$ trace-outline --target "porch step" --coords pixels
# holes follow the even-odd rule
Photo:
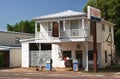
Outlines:
[[[53,68],[53,71],[72,71],[72,68]]]

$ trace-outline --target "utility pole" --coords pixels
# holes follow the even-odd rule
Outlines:
[[[97,72],[97,35],[96,22],[100,22],[101,20],[101,11],[99,9],[89,6],[88,7],[88,18],[91,22],[92,23],[90,27],[93,27],[93,51],[94,51],[93,55],[94,67],[93,66],[94,72]]]
[[[97,36],[96,32],[97,34],[96,26],[96,22],[94,21],[92,21],[93,25],[92,23],[93,27],[93,49],[94,53],[93,54],[94,66],[94,72],[97,72]]]

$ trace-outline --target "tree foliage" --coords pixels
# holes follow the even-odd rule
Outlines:
[[[18,32],[29,33],[34,33],[35,31],[35,22],[31,20],[31,21],[26,20],[24,21],[22,20],[18,23],[17,23],[14,25],[7,24],[7,30],[10,31]]]
[[[117,51],[117,53],[118,51],[120,55],[120,0],[89,0],[85,7],[84,8],[85,13],[87,10],[87,6],[92,6],[97,8],[101,10],[102,14],[102,18],[104,18],[106,20],[111,22],[115,24],[115,30],[114,28],[115,36],[115,43]]]

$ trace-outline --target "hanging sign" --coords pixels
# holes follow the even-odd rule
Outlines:
[[[87,7],[88,11],[87,9],[88,13],[88,19],[90,20],[97,21],[101,21],[101,11],[100,10],[90,6]]]

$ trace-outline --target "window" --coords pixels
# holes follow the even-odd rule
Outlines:
[[[58,22],[53,22],[52,32],[52,36],[55,37],[59,37],[59,26]]]
[[[18,44],[20,44],[20,38],[18,37],[15,38],[15,43]]]
[[[109,26],[109,32],[111,32],[111,26]]]
[[[88,53],[88,60],[93,60],[93,50],[89,50]]]
[[[105,51],[105,63],[107,63],[107,51]]]
[[[102,24],[102,31],[105,31],[105,26],[106,25]]]
[[[49,21],[48,24],[48,31],[52,31],[51,23]]]
[[[94,21],[90,21],[90,35],[93,35],[93,31],[94,27],[93,29],[94,25]]]
[[[78,29],[78,20],[72,20],[71,23],[71,29]]]
[[[51,44],[43,43],[42,44],[38,43],[30,43],[29,45],[29,49],[33,51],[39,50],[39,46],[41,51],[44,50],[51,50],[52,49],[52,45]]]
[[[71,51],[63,51],[63,57],[67,57],[71,58]]]
[[[40,32],[40,25],[41,24],[37,23],[37,32]]]
[[[52,49],[52,45],[50,44],[43,44],[45,43],[41,44],[41,50],[51,50]]]
[[[39,43],[30,43],[29,46],[30,52],[31,50],[34,51],[39,50]]]
[[[63,31],[63,21],[60,21],[60,30]]]

